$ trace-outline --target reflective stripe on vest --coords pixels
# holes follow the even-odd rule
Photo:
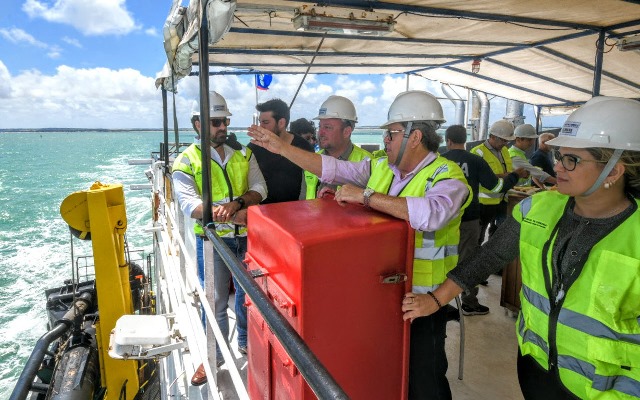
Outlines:
[[[557,366],[562,383],[579,398],[628,398],[624,395],[640,397],[640,292],[640,247],[637,243],[637,228],[640,224],[640,210],[635,212],[592,248],[586,263],[575,282],[567,291],[555,322],[550,316],[552,309],[544,278],[542,257],[547,257],[547,265],[551,266],[551,254],[543,255],[543,248],[564,212],[569,197],[555,192],[542,192],[524,200],[514,208],[513,216],[521,224],[520,243],[520,253],[522,268],[521,310],[517,324],[517,334],[522,355],[531,355],[545,369],[549,369],[550,353],[549,333],[555,330],[556,340]],[[551,238],[550,253],[556,238]]]
[[[308,171],[304,171],[305,180],[306,188],[306,199],[315,199],[317,196],[318,187],[319,183],[319,178],[315,175]],[[348,158],[348,161],[357,162],[367,159],[373,159],[372,154],[365,150],[353,144],[353,148]],[[324,154],[325,150],[323,149],[319,151],[318,150],[317,154]]]
[[[500,151],[504,161],[505,167],[500,161],[486,146],[483,142],[472,149],[471,152],[480,156],[488,163],[494,173],[497,175],[508,173],[513,171],[511,158],[505,145]],[[481,186],[478,195],[479,202],[484,205],[493,205],[500,204],[504,196],[504,193],[496,193],[491,191],[492,188],[485,188]]]
[[[435,232],[425,232],[416,230],[414,234],[414,242],[415,246],[413,270],[413,292],[424,293],[428,290],[432,290],[444,281],[448,272],[456,266],[458,258],[458,252],[460,216],[471,200],[472,196],[468,196],[459,213],[443,228]],[[438,155],[435,160],[417,173],[399,193],[398,197],[423,197],[428,190],[442,180],[451,179],[457,179],[467,184],[462,171],[458,165]],[[378,192],[388,194],[394,175],[388,164],[388,159],[384,157],[372,161],[372,173],[367,186]],[[470,194],[472,190],[467,186]]]
[[[227,202],[245,193],[248,189],[249,160],[252,154],[251,150],[243,146],[242,150],[234,150],[233,155],[228,161],[224,168],[215,161],[211,159],[211,200],[213,204]],[[179,155],[174,162],[172,170],[184,172],[194,178],[197,188],[198,194],[202,195],[202,160],[199,146],[192,144]],[[233,224],[216,223],[216,232],[222,237],[246,236],[246,226],[237,226]],[[193,230],[198,235],[203,235],[204,231],[201,225],[196,223]]]

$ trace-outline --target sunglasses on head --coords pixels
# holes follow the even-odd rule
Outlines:
[[[224,124],[226,128],[227,127],[230,125],[230,119],[228,118],[211,118],[210,121],[211,126],[216,128],[221,126],[221,124]]]

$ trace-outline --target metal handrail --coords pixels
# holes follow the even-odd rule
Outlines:
[[[318,359],[300,336],[271,302],[252,277],[213,229],[207,226],[204,231],[238,283],[249,297],[260,313],[313,391],[319,399],[349,399],[347,395]]]

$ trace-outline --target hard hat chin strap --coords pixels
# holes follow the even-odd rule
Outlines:
[[[410,136],[411,130],[413,124],[412,120],[407,123],[407,126],[403,135],[403,140],[397,157],[394,163],[395,166],[398,167],[405,151],[409,136]]]
[[[590,189],[587,190],[582,196],[587,196],[591,194],[600,187],[617,162],[618,162],[623,151],[623,150],[619,149],[615,149],[613,154],[607,163],[597,179]]]

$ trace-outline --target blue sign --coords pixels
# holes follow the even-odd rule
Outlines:
[[[268,88],[272,81],[272,75],[270,74],[256,74],[255,76],[257,89],[262,90],[268,90]]]

